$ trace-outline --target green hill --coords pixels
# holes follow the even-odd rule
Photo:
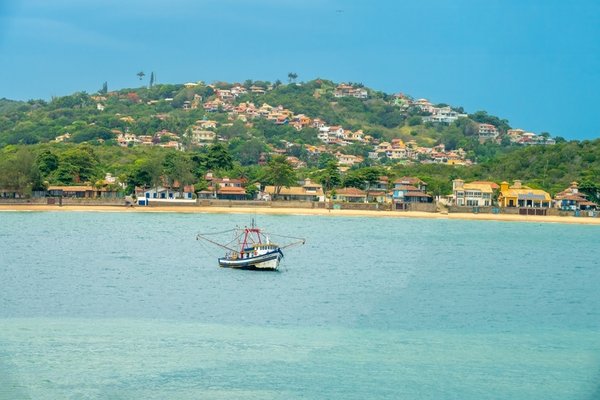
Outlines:
[[[482,111],[466,114],[461,107],[429,104],[406,95],[391,95],[355,84],[338,84],[321,78],[309,82],[285,84],[255,81],[233,84],[221,82],[212,84],[160,85],[92,94],[81,92],[47,101],[33,100],[24,103],[0,98],[0,163],[5,166],[25,148],[34,156],[36,166],[41,167],[38,182],[70,183],[100,179],[106,171],[127,180],[152,159],[162,158],[174,151],[160,146],[184,149],[181,155],[188,160],[197,182],[203,169],[218,167],[229,173],[260,179],[260,169],[256,165],[261,154],[277,152],[293,156],[306,165],[298,174],[318,178],[321,170],[334,153],[351,154],[364,158],[363,162],[351,169],[374,167],[389,175],[416,175],[430,182],[436,194],[448,194],[451,178],[502,180],[520,179],[529,184],[556,192],[575,180],[594,187],[600,180],[600,140],[570,142],[557,137],[554,145],[521,146],[508,134],[511,127],[508,121]],[[312,121],[319,119],[329,126],[340,126],[344,131],[360,132],[370,139],[365,141],[322,143],[317,128],[307,125],[298,130],[284,115],[304,115]],[[387,156],[371,157],[379,144],[399,140],[418,153],[404,159],[395,159]],[[285,120],[277,122],[264,115],[242,119],[235,109],[252,103],[258,109],[264,104],[279,108]],[[212,146],[200,146],[191,139],[199,121],[215,121],[216,126],[203,129],[214,132],[216,138]],[[459,151],[472,166],[445,165],[443,156],[436,159],[431,151],[434,146],[446,152]],[[460,116],[448,123],[432,122],[431,110],[440,110]],[[493,140],[483,140],[478,130],[481,124],[489,124],[497,133]],[[231,159],[231,163],[220,164],[213,162],[224,154]],[[308,152],[309,146],[319,146],[321,155]],[[122,147],[125,135],[131,135],[126,147]],[[52,168],[54,157],[59,167]],[[47,162],[40,165],[40,157]]]

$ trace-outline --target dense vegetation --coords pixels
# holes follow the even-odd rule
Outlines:
[[[223,175],[247,177],[250,182],[274,183],[277,177],[267,173],[269,169],[256,165],[261,154],[281,149],[303,161],[306,166],[295,171],[298,178],[311,177],[331,188],[363,182],[375,173],[390,176],[415,175],[428,182],[433,194],[448,194],[454,177],[498,181],[520,179],[528,184],[554,193],[565,188],[573,180],[580,182],[587,192],[596,193],[600,178],[600,140],[568,142],[558,137],[556,145],[519,147],[508,142],[480,144],[474,132],[475,122],[492,123],[503,133],[510,128],[508,121],[479,111],[448,125],[422,122],[423,113],[418,109],[397,106],[390,95],[369,89],[369,98],[365,100],[350,97],[334,98],[332,92],[336,85],[330,81],[319,79],[311,82],[283,85],[277,81],[265,94],[243,94],[234,100],[234,104],[250,101],[259,106],[264,103],[276,105],[353,130],[361,129],[378,140],[402,139],[406,141],[414,140],[424,147],[442,143],[449,149],[463,148],[477,164],[470,167],[435,164],[403,163],[387,160],[375,163],[367,158],[368,146],[357,144],[331,150],[365,157],[365,163],[353,167],[342,176],[331,166],[335,164],[333,155],[326,153],[315,156],[306,151],[306,145],[320,144],[316,129],[308,128],[298,131],[287,125],[280,126],[263,119],[256,119],[251,126],[239,121],[230,121],[226,112],[207,113],[201,108],[183,111],[182,106],[199,95],[204,100],[214,99],[214,88],[230,88],[231,84],[219,83],[188,88],[181,85],[157,85],[147,88],[127,89],[93,95],[81,92],[47,101],[33,100],[24,103],[0,98],[0,188],[17,190],[23,193],[53,184],[97,183],[109,172],[131,187],[138,185],[155,185],[160,178],[204,186],[202,175],[209,169]],[[130,132],[137,135],[150,135],[163,130],[177,134],[187,149],[183,152],[152,146],[121,147],[117,145],[115,132]],[[224,141],[205,147],[193,147],[185,136],[192,125],[201,118],[219,121],[216,132]],[[55,143],[54,138],[67,133],[71,136],[64,143]],[[266,88],[270,83],[246,81],[243,86],[257,85]],[[102,102],[103,110],[97,108]]]

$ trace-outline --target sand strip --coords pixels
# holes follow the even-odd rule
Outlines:
[[[481,220],[548,223],[583,224],[600,225],[600,218],[560,216],[533,216],[498,214],[488,214],[454,213],[448,214],[421,212],[357,210],[337,210],[293,208],[243,207],[216,207],[186,206],[154,206],[150,207],[100,206],[91,205],[81,206],[34,205],[30,204],[22,205],[0,205],[0,211],[35,212],[47,211],[58,212],[115,212],[138,213],[158,212],[181,213],[214,213],[247,214],[292,215],[317,215],[331,217],[341,216],[346,217],[408,218],[416,218],[458,220]]]

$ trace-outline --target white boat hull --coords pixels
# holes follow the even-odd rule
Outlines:
[[[252,257],[235,259],[231,258],[219,258],[219,266],[221,267],[241,269],[270,270],[277,270],[281,259],[283,258],[283,254],[280,249],[264,254]]]

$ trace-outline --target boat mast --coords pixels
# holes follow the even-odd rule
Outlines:
[[[252,239],[252,234],[255,233],[257,242],[253,240],[254,243],[262,244],[262,241],[260,229],[255,227],[255,221],[253,217],[252,221],[251,226],[250,228],[246,227],[244,230],[244,237],[241,245],[241,249],[240,252],[242,252],[247,248],[248,244],[248,238]]]

